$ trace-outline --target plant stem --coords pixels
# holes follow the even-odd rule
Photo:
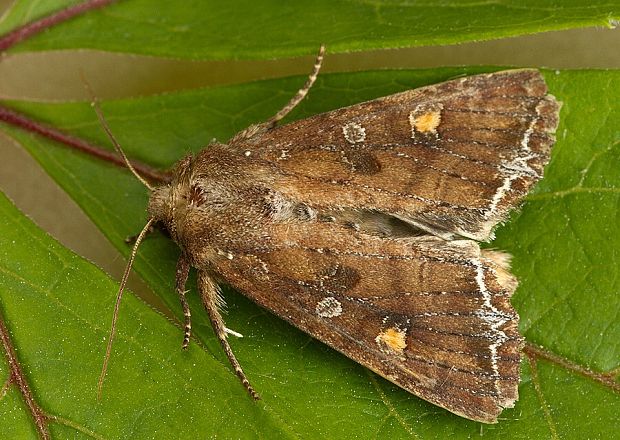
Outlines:
[[[0,52],[3,52],[18,43],[57,24],[61,23],[90,10],[102,7],[107,5],[117,0],[89,0],[82,3],[68,7],[35,21],[30,22],[4,35],[0,40]]]
[[[17,357],[15,349],[13,345],[9,331],[5,324],[4,319],[0,309],[0,339],[5,352],[10,371],[10,380],[17,385],[30,411],[40,438],[46,440],[51,438],[48,426],[48,418],[36,401],[30,389],[27,381]]]
[[[64,144],[72,148],[122,167],[126,167],[121,157],[112,152],[101,147],[90,143],[80,138],[69,135],[49,126],[33,120],[22,114],[0,105],[0,121],[3,121],[11,125],[19,127],[27,131],[41,135],[47,138]],[[169,176],[166,172],[159,171],[143,163],[132,161],[133,167],[143,176],[160,183],[164,183],[169,181]]]
[[[615,377],[612,377],[608,374],[595,372],[556,354],[548,351],[530,342],[526,342],[526,345],[523,350],[529,357],[541,358],[556,364],[570,371],[572,371],[599,382],[617,392],[620,392],[620,384]]]

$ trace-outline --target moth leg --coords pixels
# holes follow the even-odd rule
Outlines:
[[[187,349],[188,347],[191,335],[191,314],[188,303],[187,303],[185,286],[188,278],[190,267],[189,261],[183,253],[179,258],[176,269],[176,291],[179,296],[180,302],[183,310],[184,318],[184,336],[182,345],[182,349]]]
[[[312,71],[304,85],[288,103],[285,107],[284,107],[270,119],[264,123],[267,129],[272,128],[291,111],[304,99],[308,92],[315,82],[321,68],[324,56],[325,46],[321,45]]]
[[[244,387],[254,400],[259,400],[260,397],[250,384],[233,352],[227,340],[226,329],[219,308],[222,304],[218,286],[206,271],[198,271],[198,287],[203,304],[209,316],[213,328],[225,353],[237,376],[241,381]]]

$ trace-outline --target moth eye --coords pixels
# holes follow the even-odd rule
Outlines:
[[[192,186],[189,191],[189,195],[183,194],[184,199],[188,200],[189,205],[197,207],[201,206],[205,203],[205,199],[204,190],[198,186]]]

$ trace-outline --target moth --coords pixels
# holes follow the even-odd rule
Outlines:
[[[463,77],[350,106],[278,126],[278,122],[304,98],[317,77],[325,51],[322,47],[308,81],[282,110],[266,122],[251,126],[225,143],[213,142],[196,155],[178,161],[170,182],[155,188],[134,172],[150,190],[149,221],[137,238],[119,293],[116,310],[137,247],[151,226],[160,223],[182,250],[176,272],[176,287],[185,315],[184,349],[190,341],[191,322],[185,287],[190,267],[197,269],[199,294],[218,338],[237,376],[252,398],[259,399],[231,349],[220,310],[223,303],[217,283],[228,284],[268,310],[411,393],[463,417],[492,424],[504,408],[512,407],[518,398],[520,356],[523,340],[518,331],[518,316],[509,301],[518,284],[509,270],[509,255],[495,250],[482,250],[477,242],[491,240],[495,226],[502,222],[541,177],[549,159],[559,116],[560,103],[550,94],[538,70],[524,69]],[[100,386],[105,375],[116,318],[116,312]],[[104,127],[123,155],[100,114]]]

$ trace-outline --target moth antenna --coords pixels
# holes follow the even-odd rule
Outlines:
[[[118,317],[121,299],[128,279],[129,274],[139,246],[145,236],[155,220],[154,218],[150,218],[147,223],[138,236],[134,245],[120,284],[115,304],[112,322],[110,331],[105,355],[101,372],[98,383],[98,390],[97,395],[99,400],[101,400],[103,383],[106,375],[112,347],[113,339],[115,335],[117,319]]]
[[[99,120],[109,138],[112,142],[116,150],[121,156],[123,160],[128,168],[141,183],[151,191],[155,190],[135,169],[129,160],[111,131],[105,119],[97,101],[96,100],[91,103],[97,114]]]
[[[266,122],[266,126],[273,127],[300,103],[305,97],[317,78],[323,62],[325,50],[325,45],[321,44],[320,48],[313,67],[313,70],[309,76],[305,84],[289,102],[289,103],[276,114]]]
[[[126,166],[139,181],[151,191],[154,189],[135,169],[131,163],[109,127],[100,107],[97,99],[90,85],[87,81],[82,71],[81,73],[81,78],[84,84],[85,88],[91,99],[91,105],[94,109],[101,124],[108,137],[111,141],[116,151],[122,158]]]

